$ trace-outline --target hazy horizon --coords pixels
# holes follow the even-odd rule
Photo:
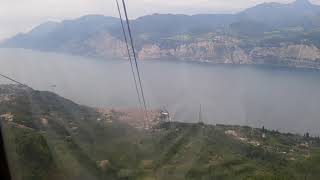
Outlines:
[[[118,17],[116,9],[115,1],[89,0],[68,0],[70,1],[55,0],[39,1],[41,0],[21,1],[13,0],[7,1],[5,0],[0,7],[0,26],[2,27],[0,30],[0,41],[13,36],[18,33],[26,32],[40,24],[49,21],[61,21],[67,19],[74,19],[85,15],[96,14],[108,16]],[[165,14],[185,14],[189,15],[198,14],[234,13],[264,2],[270,2],[289,3],[295,0],[231,0],[227,1],[219,0],[189,0],[185,1],[179,0],[165,2],[164,0],[140,0],[130,1],[128,0],[127,3],[129,14],[131,18],[135,18],[156,13]],[[309,1],[315,4],[319,4],[320,0],[311,0]]]

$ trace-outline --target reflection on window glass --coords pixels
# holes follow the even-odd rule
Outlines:
[[[1,14],[0,49],[0,126],[5,152],[1,154],[6,158],[0,164],[7,165],[12,180],[111,180],[126,179],[149,180],[185,179],[204,180],[250,180],[260,179],[307,180],[320,179],[320,80],[320,3],[316,1],[300,0],[287,2],[278,0],[271,1],[196,1],[188,0],[182,1],[156,0],[147,2],[142,0],[131,1],[119,0],[104,2],[96,0],[45,1],[35,0],[31,2],[4,2],[0,9]],[[0,168],[1,177],[5,177],[6,169]]]

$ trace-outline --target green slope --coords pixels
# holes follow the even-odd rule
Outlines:
[[[320,179],[320,142],[318,138],[306,137],[247,127],[233,126],[178,123],[161,123],[152,130],[139,130],[119,122],[117,116],[113,116],[112,123],[93,109],[81,106],[49,92],[41,92],[17,86],[0,86],[0,113],[8,157],[14,180],[22,180],[81,179],[204,179]]]

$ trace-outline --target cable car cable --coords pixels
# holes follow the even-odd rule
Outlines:
[[[118,0],[116,0],[118,10],[121,24],[122,29],[125,42],[127,50],[129,61],[130,61],[131,69],[133,76],[135,87],[137,94],[140,107],[141,111],[142,109],[142,104],[140,94],[138,87],[136,76],[134,70],[134,68],[131,55],[128,43],[127,36],[126,34],[124,25],[121,12]]]
[[[148,123],[148,115],[146,101],[143,89],[142,82],[140,74],[139,66],[137,61],[136,52],[135,52],[133,40],[130,26],[130,22],[128,16],[126,5],[124,0],[122,0],[122,2],[124,10],[127,23],[127,26],[129,35],[132,48],[133,54],[134,59],[137,72],[138,79],[140,87],[142,99],[145,111],[146,119]]]

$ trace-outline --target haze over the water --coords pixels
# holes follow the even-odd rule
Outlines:
[[[149,107],[154,108],[160,108],[164,106],[171,112],[174,120],[192,122],[198,122],[199,105],[202,104],[203,118],[206,123],[217,123],[247,125],[260,127],[264,126],[268,128],[301,133],[309,132],[320,134],[320,113],[319,109],[320,105],[320,71],[283,69],[249,66],[216,66],[187,63],[179,63],[163,61],[142,62],[141,66],[143,83]],[[28,50],[8,49],[0,49],[0,71],[37,89],[54,91],[63,96],[79,103],[96,107],[114,107],[118,108],[125,107],[137,107],[137,100],[129,65],[127,61],[113,60],[107,61],[97,60],[51,53],[41,53]],[[9,83],[1,78],[0,83]]]
[[[108,16],[117,16],[115,0],[44,0],[2,0],[0,8],[0,41],[5,38],[12,36],[20,32],[25,32],[42,23],[48,21],[60,21],[66,19],[76,18],[88,14],[102,14]],[[211,0],[127,0],[128,8],[131,18],[134,18],[148,14],[159,13],[189,14],[214,13],[233,13],[253,6],[265,2],[275,2],[288,3],[294,0]],[[319,4],[320,0],[310,0],[311,3]]]

